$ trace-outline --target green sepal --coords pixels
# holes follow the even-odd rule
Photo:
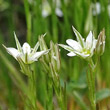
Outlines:
[[[16,40],[17,49],[20,51],[18,52],[22,52],[22,48],[16,35],[14,31],[15,42]]]
[[[84,46],[84,40],[79,32],[72,26],[72,28],[76,36],[77,40],[81,45],[83,48]]]
[[[29,77],[30,77],[31,69],[30,71],[29,65],[24,63],[20,57],[17,57],[17,59],[19,63],[21,68],[21,72],[28,76]]]
[[[32,54],[33,54],[38,50],[39,46],[39,42],[37,42],[33,49]]]

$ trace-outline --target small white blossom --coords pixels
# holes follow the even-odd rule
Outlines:
[[[48,2],[45,0],[42,5],[42,15],[44,18],[50,15],[51,13],[51,8]]]
[[[17,61],[19,57],[25,64],[29,64],[33,63],[33,62],[38,60],[38,58],[47,53],[48,53],[48,50],[37,52],[36,52],[39,46],[39,42],[37,42],[34,48],[31,48],[29,44],[25,42],[21,48],[21,46],[17,38],[15,32],[14,34],[17,47],[17,49],[16,49],[12,47],[8,47],[8,48],[3,45],[9,54],[13,56]]]
[[[56,10],[55,11],[57,16],[62,17],[63,15],[63,13],[61,9],[60,8],[56,8]]]
[[[78,31],[73,27],[72,27],[77,39],[77,41],[70,39],[66,40],[66,42],[68,45],[69,46],[61,44],[58,45],[65,49],[69,51],[70,52],[66,55],[71,56],[76,56],[76,55],[81,57],[85,59],[88,58],[92,57],[94,53],[94,50],[96,46],[97,41],[94,37],[91,31],[90,32],[87,37],[85,41],[84,40]]]
[[[93,15],[95,16],[100,14],[101,12],[101,4],[98,2],[94,3],[96,4],[92,4],[93,8]]]
[[[44,18],[48,16],[52,13],[52,10],[50,5],[48,1],[46,0],[44,0],[42,6],[42,15]],[[53,3],[56,4],[55,12],[57,16],[62,17],[63,15],[63,13],[61,9],[61,4],[60,0],[53,0]]]

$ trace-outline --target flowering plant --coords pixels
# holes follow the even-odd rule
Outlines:
[[[72,27],[77,39],[77,41],[70,39],[66,40],[66,42],[68,45],[69,46],[61,44],[58,45],[69,51],[70,52],[66,55],[71,56],[77,56],[75,55],[82,57],[80,58],[84,58],[84,59],[92,57],[94,53],[94,50],[96,46],[97,41],[94,37],[92,32],[90,31],[86,39],[86,41],[84,41],[84,39],[78,31],[72,26]]]
[[[32,62],[39,60],[37,59],[48,52],[48,50],[44,50],[39,52],[37,52],[39,46],[39,42],[37,42],[34,48],[31,48],[29,44],[26,42],[24,43],[22,47],[21,46],[17,38],[15,33],[14,32],[15,42],[16,40],[17,49],[16,49],[12,47],[8,47],[7,49],[7,47],[3,45],[9,54],[13,56],[17,61],[19,57],[25,64],[29,64],[34,63]]]

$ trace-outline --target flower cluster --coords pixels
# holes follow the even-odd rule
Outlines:
[[[13,56],[17,61],[19,57],[25,64],[29,64],[33,63],[33,62],[38,60],[38,58],[47,53],[48,53],[48,50],[44,50],[44,51],[37,52],[39,46],[39,42],[37,42],[34,48],[31,48],[29,44],[25,42],[21,48],[21,46],[17,38],[15,32],[14,34],[17,47],[17,49],[11,47],[7,48],[7,47],[3,45],[9,54]]]

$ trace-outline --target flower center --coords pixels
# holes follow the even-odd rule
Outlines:
[[[85,48],[82,50],[82,53],[86,54],[90,54],[90,50]]]

